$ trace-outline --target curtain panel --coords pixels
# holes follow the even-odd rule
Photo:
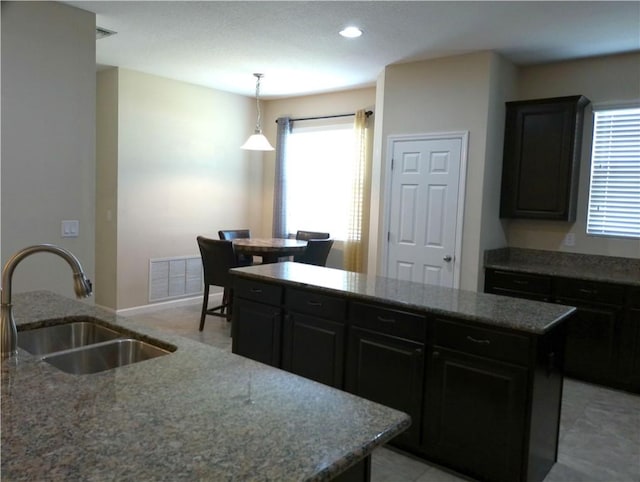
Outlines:
[[[365,260],[365,248],[362,234],[368,227],[368,212],[365,208],[365,201],[368,197],[369,186],[367,181],[371,167],[371,157],[367,150],[368,143],[367,116],[364,110],[358,110],[355,115],[354,127],[355,135],[355,147],[354,151],[355,174],[351,194],[351,201],[349,207],[349,224],[346,238],[344,245],[344,268],[349,271],[364,272]]]
[[[291,122],[289,117],[279,117],[277,121],[276,160],[275,158],[275,178],[273,208],[273,216],[272,235],[276,238],[287,238],[286,221],[286,169],[286,163],[287,143],[289,135],[291,131]]]

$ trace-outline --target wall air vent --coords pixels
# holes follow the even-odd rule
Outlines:
[[[100,27],[96,27],[96,40],[105,38],[116,34],[117,32],[104,28]]]

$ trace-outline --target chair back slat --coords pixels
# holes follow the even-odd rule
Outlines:
[[[322,232],[306,231],[298,230],[296,234],[296,239],[299,240],[323,239],[326,239],[330,238],[330,233],[326,232]]]
[[[238,239],[251,238],[250,229],[240,229],[238,230],[219,230],[218,233],[220,240],[229,240]]]
[[[311,264],[321,266],[325,266],[330,251],[334,241],[333,239],[311,239],[307,241],[307,245],[303,253],[294,257],[294,261],[307,264]]]

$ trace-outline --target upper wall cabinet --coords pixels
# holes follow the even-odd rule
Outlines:
[[[586,97],[580,95],[564,97],[510,102],[506,102],[506,116],[500,214],[500,218],[518,218],[575,221],[577,200],[577,188],[583,125],[584,109],[589,102]]]

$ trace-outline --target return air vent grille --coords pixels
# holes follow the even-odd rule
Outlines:
[[[100,27],[96,27],[96,40],[102,39],[116,34],[117,32],[104,28]]]
[[[149,268],[149,302],[168,300],[187,297],[202,294],[203,290],[203,279],[202,262],[200,256],[186,256],[182,257],[150,259]]]

